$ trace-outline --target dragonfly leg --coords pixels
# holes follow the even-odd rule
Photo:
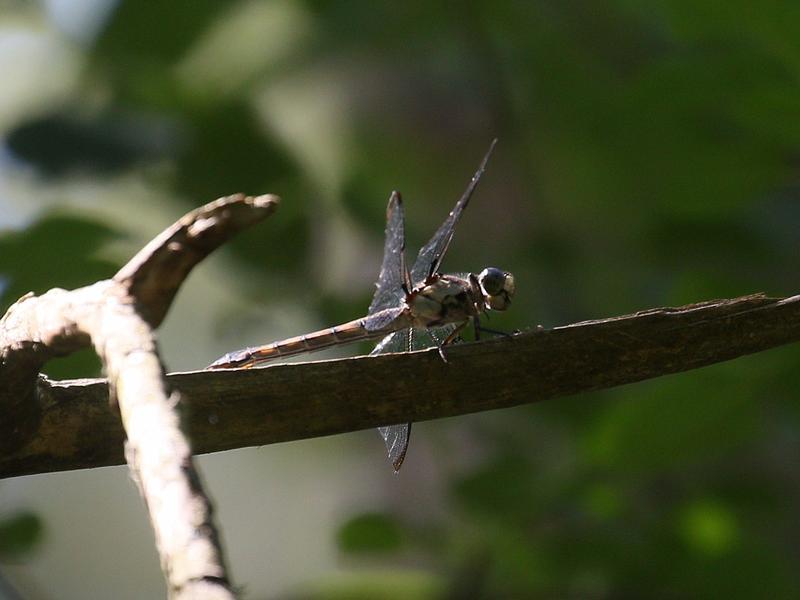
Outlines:
[[[456,328],[445,338],[438,347],[438,351],[441,358],[445,364],[449,362],[446,357],[444,349],[445,347],[453,342],[459,337],[460,333],[465,327],[469,321],[465,321],[458,324]]]
[[[504,337],[509,338],[513,337],[514,333],[505,332],[505,331],[496,330],[484,327],[479,327],[479,331],[488,333]]]
[[[444,344],[438,346],[438,352],[440,357],[444,363],[448,363],[449,362],[447,358],[446,357],[444,350]]]
[[[475,341],[479,341],[480,339],[481,328],[480,317],[476,316],[472,318],[472,322],[474,333]]]
[[[512,338],[514,334],[506,332],[485,327],[480,323],[480,319],[476,316],[473,321],[473,325],[475,330],[475,337],[476,341],[480,339],[481,332],[484,332],[508,338]],[[488,313],[486,316],[488,317]]]

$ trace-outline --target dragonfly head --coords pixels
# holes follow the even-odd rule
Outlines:
[[[484,297],[484,302],[489,309],[500,311],[506,310],[510,304],[515,291],[515,284],[513,275],[500,269],[493,267],[488,267],[479,273],[478,278],[478,282]]]

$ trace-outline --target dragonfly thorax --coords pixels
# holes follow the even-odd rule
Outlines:
[[[406,302],[415,327],[430,327],[448,323],[458,323],[479,315],[487,309],[502,311],[508,308],[515,290],[514,275],[490,266],[477,275],[471,274],[464,277],[449,274],[445,275],[438,274],[428,278],[425,282],[414,289],[407,295]]]
[[[432,327],[447,323],[456,323],[465,321],[483,311],[483,301],[481,289],[473,276],[466,278],[448,274],[444,275],[439,274],[428,278],[425,283],[417,287],[408,294],[406,301],[414,322],[414,326],[421,327]]]

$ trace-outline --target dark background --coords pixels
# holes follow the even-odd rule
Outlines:
[[[445,261],[446,270],[465,271],[495,264],[516,273],[518,293],[513,309],[491,322],[505,330],[554,325],[761,291],[788,296],[798,292],[800,101],[800,4],[696,1],[385,3],[298,2],[4,2],[0,20],[0,65],[6,90],[0,108],[0,300],[5,308],[25,291],[76,287],[110,275],[141,245],[184,212],[229,192],[276,193],[284,198],[279,212],[200,266],[178,298],[160,339],[170,369],[199,369],[223,352],[355,318],[367,308],[379,267],[386,199],[393,188],[405,195],[409,247],[415,249],[434,231],[463,190],[493,136],[500,143]],[[538,597],[793,598],[800,592],[799,351],[790,346],[682,375],[532,406],[419,425],[402,474],[392,478],[373,432],[220,455],[202,460],[237,580],[256,598],[298,592],[322,598],[367,597]],[[92,581],[100,598],[145,579],[161,594],[145,518],[122,468],[92,472],[116,481],[132,508],[105,515],[109,501],[74,516],[104,486],[87,473],[20,478],[0,485],[0,551],[12,580],[31,597],[83,597]],[[50,366],[57,378],[97,374],[97,362],[87,353]],[[100,554],[119,557],[118,574],[93,575]],[[110,533],[122,524],[141,535],[139,550]],[[56,550],[76,536],[86,541],[81,553]],[[40,504],[41,496],[63,493],[59,508]],[[59,574],[68,562],[85,576]]]

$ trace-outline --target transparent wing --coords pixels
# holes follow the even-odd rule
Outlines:
[[[408,311],[403,305],[399,307],[387,308],[371,314],[364,318],[364,326],[367,330],[374,331],[386,328],[395,321],[395,328],[399,329],[409,324],[408,317]]]
[[[409,340],[409,335],[410,329],[404,329],[390,334],[383,338],[369,354],[372,356],[389,353],[406,352],[410,350],[411,346]]]
[[[403,283],[409,281],[404,256],[405,239],[404,234],[404,216],[401,195],[397,192],[392,192],[387,208],[387,220],[383,260],[378,280],[376,284],[376,290],[368,311],[368,316],[387,308],[391,308],[399,306],[403,297]]]
[[[389,459],[395,472],[399,472],[405,457],[408,448],[412,422],[406,424],[378,427],[378,431],[383,439],[387,449]]]
[[[411,270],[411,282],[415,285],[423,281],[429,276],[439,271],[440,265],[452,238],[459,219],[485,170],[487,164],[497,142],[494,138],[480,165],[463,194],[447,218],[426,245],[420,250]]]
[[[449,336],[459,325],[452,323],[429,329],[414,329],[413,349],[421,349],[433,347],[438,347],[443,345]]]
[[[369,355],[375,355],[396,352],[405,352],[417,349],[441,345],[457,325],[449,324],[441,327],[430,329],[417,328],[400,330],[389,335],[382,340]],[[408,447],[412,423],[406,423],[380,427],[378,430],[386,445],[388,457],[396,473],[398,472],[404,460]]]
[[[378,430],[385,443],[389,459],[396,473],[398,472],[404,460],[408,446],[411,427],[410,423],[379,427]],[[396,352],[405,352],[411,350],[411,329],[405,329],[393,333],[384,338],[373,350],[369,355],[375,355]]]

